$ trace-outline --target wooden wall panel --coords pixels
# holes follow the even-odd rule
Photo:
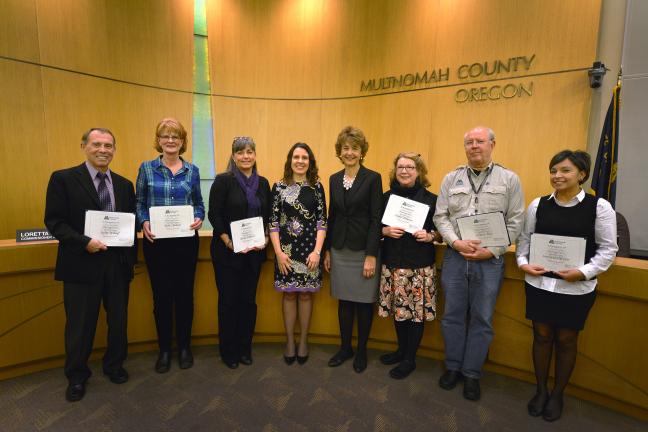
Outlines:
[[[116,1],[78,0],[40,0],[38,4],[39,35],[41,51],[41,61],[45,64],[107,77],[167,88],[173,88],[192,91],[193,15],[193,2],[184,1],[133,0],[128,2]]]
[[[385,187],[395,153],[409,150],[420,152],[429,164],[431,188],[436,193],[445,174],[466,160],[461,142],[465,131],[478,124],[492,127],[498,136],[494,159],[517,172],[522,179],[527,201],[550,191],[546,166],[551,156],[564,148],[585,149],[590,97],[586,70],[570,71],[589,66],[594,58],[601,1],[436,1],[400,1],[384,0],[279,2],[216,0],[208,2],[209,43],[215,126],[215,151],[221,172],[224,168],[233,135],[252,135],[260,146],[258,157],[262,172],[273,181],[280,175],[287,145],[299,139],[313,144],[325,184],[330,174],[342,167],[334,156],[333,144],[340,129],[349,124],[362,128],[371,143],[366,165],[383,173]],[[441,67],[450,69],[450,79],[439,88],[369,97],[360,91],[360,81],[394,75],[430,71]],[[459,65],[536,55],[530,70],[459,80]],[[454,101],[458,90],[511,84],[533,85],[533,95],[505,99],[460,103]],[[527,73],[540,75],[515,79]],[[477,83],[495,78],[500,80]]]
[[[190,94],[154,89],[84,76],[53,70],[43,70],[43,89],[45,108],[45,121],[48,139],[49,165],[51,170],[63,168],[82,162],[86,157],[80,147],[81,134],[90,127],[101,126],[110,128],[117,137],[117,149],[110,168],[135,182],[138,166],[143,160],[152,159],[158,154],[153,148],[156,124],[164,117],[177,117],[191,135],[192,102]]]
[[[15,181],[0,182],[0,194],[4,202],[11,202],[0,221],[0,238],[14,238],[16,229],[42,227],[46,186],[51,171],[80,163],[86,158],[79,146],[82,133],[90,127],[108,127],[115,133],[118,143],[112,169],[134,181],[139,163],[156,155],[152,147],[155,126],[162,117],[176,116],[191,134],[192,105],[193,25],[193,2],[141,0],[122,2],[81,0],[31,1],[20,2],[12,0],[4,3],[0,21],[0,54],[9,58],[0,60],[0,99],[0,170]],[[20,63],[21,58],[36,64]],[[191,158],[191,146],[186,156]]]
[[[531,72],[549,72],[590,66],[594,58],[601,0],[549,1],[487,0],[439,1],[417,0],[408,1],[382,0],[331,1],[315,0],[272,2],[257,1],[213,0],[208,3],[208,19],[213,91],[219,94],[258,97],[338,97],[359,94],[361,80],[449,66],[451,70],[451,82],[458,82],[455,68],[465,63],[481,62],[518,56],[536,54],[536,59]]]
[[[0,170],[3,174],[3,179],[0,183],[0,198],[3,203],[0,221],[0,238],[15,238],[15,230],[19,228],[34,228],[43,227],[43,214],[45,193],[49,174],[49,156],[43,114],[42,80],[39,68],[30,65],[0,60],[0,75],[2,79],[0,85]]]
[[[1,5],[2,9],[0,16],[0,55],[18,59],[37,62],[39,58],[36,5],[36,0],[3,0]]]

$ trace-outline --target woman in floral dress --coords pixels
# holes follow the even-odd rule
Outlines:
[[[270,238],[276,255],[275,272],[275,290],[283,292],[283,315],[287,338],[284,354],[284,361],[290,365],[296,360],[303,365],[308,359],[308,349],[307,340],[312,308],[312,293],[320,290],[322,278],[322,270],[320,260],[321,251],[326,233],[326,208],[324,191],[319,181],[317,166],[313,152],[306,143],[296,143],[289,151],[285,165],[283,178],[272,187],[272,206],[270,220]],[[299,345],[295,346],[294,327],[298,316],[301,331]]]
[[[425,321],[433,320],[436,316],[435,251],[433,241],[441,241],[441,236],[436,230],[432,219],[435,211],[437,196],[426,189],[430,184],[426,176],[427,170],[421,156],[415,153],[400,153],[394,161],[394,166],[390,175],[390,190],[384,194],[384,205],[387,206],[390,196],[395,195],[427,205],[429,209],[423,228],[413,233],[406,232],[402,227],[390,226],[383,226],[382,231],[384,238],[382,250],[382,267],[380,285],[379,316],[386,317],[393,314],[398,344],[398,349],[394,352],[382,355],[379,360],[386,365],[398,364],[389,373],[393,379],[404,379],[416,368],[415,359],[416,353],[422,339]]]

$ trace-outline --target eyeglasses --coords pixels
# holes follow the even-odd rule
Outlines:
[[[465,140],[464,143],[465,146],[469,146],[473,144],[482,145],[491,140],[475,139],[471,139],[473,140]]]
[[[416,170],[416,166],[396,166],[396,170],[399,171],[414,171]]]
[[[183,140],[179,137],[174,135],[165,135],[161,136],[158,136],[159,139],[165,141],[179,141]]]

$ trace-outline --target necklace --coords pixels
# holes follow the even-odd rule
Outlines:
[[[345,174],[343,177],[343,186],[345,190],[350,190],[353,185],[354,181],[356,177],[349,177]]]

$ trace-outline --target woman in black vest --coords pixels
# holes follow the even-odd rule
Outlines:
[[[531,416],[542,416],[547,422],[560,419],[563,407],[563,391],[569,380],[576,360],[578,335],[595,300],[596,276],[609,268],[613,261],[618,248],[616,242],[616,214],[608,201],[585,193],[580,186],[589,178],[591,160],[587,152],[564,150],[555,155],[549,164],[551,184],[555,191],[550,195],[537,198],[529,205],[523,231],[518,240],[516,253],[518,265],[525,273],[526,317],[533,321],[533,359],[538,391],[529,402],[527,408]],[[533,233],[556,236],[577,237],[586,239],[584,265],[551,272],[542,266],[530,261],[531,237]],[[547,384],[553,347],[556,351],[554,388],[549,395]]]
[[[265,245],[251,248],[235,253],[231,233],[230,222],[255,217],[262,217],[264,227],[267,226],[270,208],[270,189],[268,181],[257,173],[255,143],[251,137],[236,137],[232,144],[232,154],[226,172],[218,175],[211,187],[208,217],[213,227],[213,236],[211,244],[211,253],[219,295],[218,304],[219,348],[222,361],[231,369],[237,368],[239,362],[248,365],[252,364],[251,346],[257,315],[256,291],[262,264],[266,258]],[[269,240],[266,234],[266,245]]]
[[[394,195],[428,205],[429,209],[423,228],[412,233],[405,231],[402,227],[392,226],[383,226],[382,233],[384,237],[381,256],[382,266],[380,283],[379,316],[385,317],[393,315],[398,344],[398,349],[394,352],[382,355],[379,360],[386,365],[399,364],[390,370],[390,376],[395,379],[404,379],[416,368],[415,357],[423,335],[425,321],[430,321],[436,318],[436,281],[434,240],[441,241],[441,236],[436,230],[432,219],[435,211],[437,196],[426,189],[430,184],[427,178],[427,170],[421,156],[415,153],[401,153],[396,157],[390,177],[390,190],[384,193],[384,207],[389,202],[390,196]]]
[[[367,343],[370,333],[375,303],[378,297],[380,232],[381,226],[380,221],[382,209],[382,183],[380,174],[364,167],[362,162],[368,150],[368,143],[361,129],[349,126],[343,129],[338,136],[335,146],[336,154],[344,166],[344,169],[332,175],[329,184],[330,200],[328,222],[328,231],[325,244],[324,268],[331,273],[331,295],[339,300],[338,307],[338,315],[341,338],[341,348],[328,362],[329,367],[337,367],[355,355],[351,343],[354,318],[357,315],[358,341],[353,366],[355,372],[360,373],[367,368]]]

